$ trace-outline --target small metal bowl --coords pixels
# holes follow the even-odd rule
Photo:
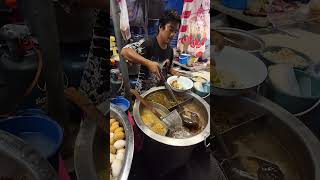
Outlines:
[[[311,63],[312,65],[312,60],[306,55],[302,53],[291,48],[278,46],[268,46],[270,47],[266,47],[261,53],[262,60],[268,65],[279,64],[278,62],[274,62],[272,59],[270,59],[264,55],[267,52],[277,52],[284,48],[288,49],[292,51],[297,55],[305,59],[308,64],[309,65],[303,66],[295,66],[293,67],[299,69],[304,70],[308,68]]]

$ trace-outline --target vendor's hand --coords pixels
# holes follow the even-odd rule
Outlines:
[[[155,74],[159,81],[161,78],[161,71],[160,64],[156,62],[152,61],[150,61],[147,65],[147,67],[151,73]]]
[[[170,69],[170,61],[171,60],[167,59],[163,62],[165,68]]]
[[[172,68],[170,73],[174,76],[178,76],[178,77],[182,75],[181,73],[174,69],[173,70]]]

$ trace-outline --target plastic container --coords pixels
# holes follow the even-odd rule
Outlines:
[[[210,86],[209,82],[205,83],[202,84],[203,88],[202,90],[197,88],[196,84],[201,82],[195,82],[195,86],[193,88],[193,92],[194,92],[198,95],[203,98],[206,98],[210,93]]]
[[[222,0],[222,4],[227,7],[230,8],[234,9],[243,10],[247,9],[247,0]]]
[[[130,103],[125,97],[121,96],[117,96],[117,97],[111,100],[111,103],[117,106],[122,110],[125,112],[129,109],[130,105]]]
[[[12,117],[0,120],[0,129],[8,132],[22,139],[30,144],[42,154],[52,165],[57,170],[59,163],[59,152],[61,145],[63,141],[63,131],[59,124],[51,119],[47,116],[43,115],[30,115],[30,110],[27,114],[27,116],[20,116]]]
[[[309,77],[311,81],[311,87],[301,87],[300,88],[305,90],[307,88],[311,90],[311,96],[294,96],[284,92],[278,89],[271,84],[270,80],[267,81],[267,82],[269,86],[270,93],[269,98],[274,102],[281,106],[288,111],[293,114],[298,114],[309,109],[310,108],[320,99],[320,79],[317,79],[313,77],[310,77],[306,72],[299,70],[295,69],[294,72],[298,81],[299,81],[304,77]],[[300,86],[301,86],[300,82],[299,82]]]
[[[191,55],[187,54],[181,54],[179,58],[179,63],[182,64],[186,65],[189,61],[191,59]]]

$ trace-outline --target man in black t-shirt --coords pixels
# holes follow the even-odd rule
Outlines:
[[[180,18],[175,10],[170,11],[166,11],[159,21],[159,27],[157,36],[155,37],[143,39],[138,42],[126,45],[121,51],[121,55],[126,59],[133,63],[136,63],[141,65],[136,89],[141,93],[142,92],[159,85],[159,81],[161,78],[161,73],[165,78],[168,72],[176,76],[178,73],[172,69],[173,54],[173,50],[170,46],[170,42],[178,31],[180,23]]]

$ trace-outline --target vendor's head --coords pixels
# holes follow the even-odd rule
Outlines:
[[[166,11],[162,16],[159,21],[159,25],[158,36],[160,38],[165,42],[169,44],[179,30],[180,22],[180,18],[176,10],[168,10],[170,11]]]

